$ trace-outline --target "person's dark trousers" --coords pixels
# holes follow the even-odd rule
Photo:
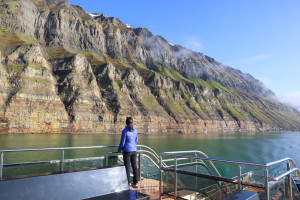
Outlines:
[[[133,183],[135,186],[138,182],[138,178],[137,161],[137,152],[135,151],[131,152],[123,152],[123,157],[124,163],[126,170],[127,177],[128,181],[128,184],[130,184],[130,162],[133,170]]]

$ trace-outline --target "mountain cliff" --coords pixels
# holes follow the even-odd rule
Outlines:
[[[71,5],[67,0],[0,0],[0,133],[103,133],[120,132],[124,127],[126,116],[132,116],[140,133],[189,133],[212,132],[247,131],[300,130],[300,113],[296,109],[277,102],[275,94],[250,75],[224,65],[201,53],[192,51],[179,45],[173,45],[161,36],[154,35],[146,28],[134,28],[113,17],[108,17],[103,14],[88,14],[79,6]]]

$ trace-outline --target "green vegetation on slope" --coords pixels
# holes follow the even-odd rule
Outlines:
[[[1,12],[0,16],[2,15],[13,14],[19,11],[20,9],[20,3],[17,1],[10,1],[8,2],[0,2],[0,14]]]
[[[62,59],[70,58],[75,56],[77,54],[73,53],[72,53],[66,50],[65,48],[61,47],[49,47],[48,50],[49,55],[50,53],[50,58],[51,60]]]
[[[34,39],[29,38],[29,37],[14,33],[12,28],[3,26],[0,26],[0,50],[3,51],[7,48],[17,46],[25,45],[29,45],[33,44],[34,45],[38,45],[38,42]]]

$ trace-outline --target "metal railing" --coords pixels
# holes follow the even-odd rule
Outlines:
[[[291,158],[287,158],[265,164],[228,160],[209,158],[202,152],[197,150],[191,151],[164,152],[157,154],[154,150],[147,146],[143,145],[137,145],[138,149],[139,157],[139,172],[141,177],[141,153],[147,153],[153,157],[159,164],[159,192],[161,196],[162,176],[162,172],[163,170],[175,172],[174,179],[177,180],[177,173],[179,173],[221,181],[238,184],[238,189],[241,190],[241,185],[245,185],[263,188],[265,189],[265,199],[269,199],[269,181],[278,181],[284,177],[288,176],[288,180],[289,196],[292,200],[292,191],[291,187],[292,182],[291,173],[296,172],[300,181],[300,173],[294,162]],[[109,152],[107,149],[110,148],[117,148],[119,145],[111,145],[109,146],[93,146],[71,147],[44,148],[30,149],[20,149],[0,150],[0,181],[3,177],[4,157],[6,153],[17,152],[40,151],[48,151],[61,150],[61,156],[60,160],[45,161],[25,163],[21,163],[9,164],[12,165],[26,165],[35,164],[56,163],[60,163],[60,170],[63,171],[64,162],[77,161],[92,159],[89,158],[65,159],[65,150],[88,149],[101,149],[106,148],[105,157],[105,162],[107,167],[109,154],[116,153],[119,152]],[[188,172],[182,170],[178,170],[177,165],[177,160],[183,160],[185,159],[190,159],[198,161],[205,163],[202,161],[208,161],[216,172],[218,176],[211,175],[198,173]],[[264,184],[260,184],[247,181],[243,181],[241,175],[241,165],[245,165],[252,166],[261,167],[265,168],[264,173]],[[222,177],[212,162],[217,162],[234,164],[238,164],[238,180],[226,177]],[[284,173],[274,178],[270,178],[268,173],[268,167],[284,162],[286,162],[287,166],[287,171]],[[182,155],[185,153],[199,153],[205,157]],[[174,160],[174,170],[169,168],[173,166],[169,166],[164,162],[169,162]],[[162,159],[162,156],[170,156],[175,158],[173,159]],[[176,199],[177,193],[177,187],[175,183],[174,194]],[[291,170],[290,163],[295,167]]]
[[[160,164],[160,174],[159,193],[161,199],[162,191],[162,171],[173,171],[175,174],[174,195],[175,199],[177,198],[177,191],[176,178],[178,173],[195,176],[195,177],[199,177],[206,178],[214,180],[221,181],[238,184],[238,190],[241,190],[241,185],[245,185],[250,186],[257,187],[265,189],[265,199],[269,199],[270,194],[269,193],[269,178],[273,181],[277,181],[284,177],[288,176],[289,182],[288,180],[288,185],[289,199],[292,200],[292,182],[291,173],[296,172],[300,180],[300,176],[299,170],[296,166],[294,162],[291,158],[286,158],[272,162],[264,164],[260,163],[255,163],[239,161],[228,160],[203,157],[183,155],[177,153],[192,153],[198,150],[193,151],[184,151],[164,152],[160,153],[160,162],[174,161],[174,169],[170,169],[169,167],[164,167]],[[192,159],[201,161],[216,162],[234,164],[238,165],[238,180],[231,178],[225,177],[221,177],[220,173],[217,173],[219,176],[183,171],[184,170],[178,170],[177,165],[177,161],[180,159]],[[247,181],[243,181],[241,177],[241,165],[245,165],[252,166],[261,167],[265,168],[264,173],[264,184],[254,183]],[[284,173],[274,178],[269,177],[268,167],[278,164],[283,162],[287,162],[287,172]],[[162,156],[168,156],[175,157],[172,159],[162,159]],[[293,169],[290,169],[290,163],[292,163],[294,167]]]
[[[141,162],[141,158],[142,154],[148,158],[157,168],[158,170],[159,168],[159,166],[158,165],[160,160],[158,155],[154,150],[147,146],[143,145],[137,145],[138,163],[139,177],[140,181],[142,177]],[[106,156],[107,158],[109,154],[122,154],[122,152],[112,151],[114,152],[106,152]],[[163,161],[163,166],[167,167],[167,166]],[[141,148],[149,149],[147,150],[145,150]],[[155,161],[154,162],[152,158],[154,158]],[[150,155],[147,155],[148,154]],[[150,157],[151,156],[153,157]]]
[[[197,150],[191,150],[189,151],[172,151],[172,153],[195,153],[196,158],[197,156],[197,154],[201,154],[201,155],[206,157],[207,159],[208,157],[204,152]],[[217,174],[217,175],[221,177],[221,175],[215,166],[210,160],[209,162],[211,166]],[[165,159],[164,158],[163,163],[166,162],[170,162],[175,160],[173,159]],[[182,160],[186,160],[191,158],[177,158],[176,161]],[[231,190],[225,182],[225,185],[229,192],[231,192]],[[200,161],[203,165],[207,167],[205,163],[201,160]],[[177,162],[176,165],[177,166],[178,166]],[[174,165],[175,167],[175,164]]]
[[[111,145],[107,146],[91,146],[71,147],[67,147],[47,148],[25,149],[16,149],[4,150],[0,150],[0,180],[2,180],[3,176],[3,167],[8,166],[15,166],[43,164],[47,164],[60,163],[60,169],[62,173],[64,169],[64,163],[68,162],[77,161],[81,161],[93,159],[98,159],[98,157],[88,158],[65,159],[65,151],[68,150],[89,149],[101,149],[105,148],[106,150],[104,157],[105,159],[105,166],[108,166],[108,161],[110,153],[111,154],[121,154],[121,152],[113,151],[108,151],[108,148],[118,148],[118,145]],[[18,152],[39,151],[54,151],[61,150],[61,156],[60,160],[43,161],[18,163],[8,164],[4,165],[4,157],[5,153]],[[159,170],[158,162],[159,164],[159,156],[154,150],[147,146],[143,145],[137,145],[138,150],[136,151],[139,155],[138,164],[140,179],[141,177],[141,154],[144,153],[151,155],[151,159],[148,155],[148,157],[156,166]],[[153,157],[155,160],[154,162],[152,159]],[[165,164],[164,162],[164,166],[168,166]]]
[[[26,149],[16,149],[4,150],[0,150],[1,155],[0,160],[0,181],[3,177],[4,157],[5,153],[14,152],[19,152],[38,151],[48,151],[61,150],[61,159],[59,160],[44,161],[34,162],[30,162],[16,163],[10,165],[30,165],[37,164],[56,163],[60,163],[60,170],[63,171],[63,167],[65,162],[76,161],[87,160],[88,158],[69,159],[65,159],[64,153],[65,155],[65,150],[69,150],[86,149],[92,149],[115,148],[119,146],[117,145],[111,145],[109,146],[91,146],[71,147],[66,147],[46,148]]]
[[[174,151],[171,153],[196,153],[195,157],[196,156],[197,158],[197,153],[201,154],[202,155],[207,158],[209,157],[205,154],[205,153],[198,150],[192,150],[190,151]],[[220,177],[221,175],[215,166],[210,160],[209,162],[210,164],[215,171]],[[175,161],[173,159],[164,159],[163,162]],[[192,158],[180,158],[182,159],[177,159],[177,161],[179,160],[190,159]],[[160,154],[162,154],[161,152]]]

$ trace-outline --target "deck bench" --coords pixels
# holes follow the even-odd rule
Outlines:
[[[13,200],[26,200],[30,199],[47,200],[51,199],[60,200],[78,200],[87,199],[102,200],[111,199],[126,200],[138,199],[145,200],[151,198],[147,195],[141,194],[130,190],[128,185],[126,173],[124,166],[118,166],[114,167],[98,169],[68,173],[54,174],[42,176],[24,178],[0,181],[0,199]]]

